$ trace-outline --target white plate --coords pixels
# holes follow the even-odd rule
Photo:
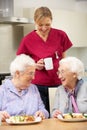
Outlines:
[[[70,119],[65,119],[62,117],[63,116],[59,114],[57,117],[60,121],[69,122],[76,122],[87,121],[87,118],[76,118],[78,119],[74,118]]]
[[[39,117],[37,117],[36,116],[35,121],[22,122],[14,122],[10,121],[10,117],[9,119],[6,119],[6,122],[9,124],[21,125],[22,123],[22,125],[29,124],[35,124],[41,122],[43,120]]]

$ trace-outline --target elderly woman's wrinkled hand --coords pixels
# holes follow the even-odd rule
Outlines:
[[[42,111],[38,111],[35,113],[35,117],[42,117],[40,118],[45,119],[45,116],[43,112]]]
[[[9,113],[8,113],[5,111],[0,111],[0,113],[2,117],[2,121],[6,121],[4,120],[10,117]]]
[[[62,114],[59,110],[55,110],[52,115],[52,117],[57,118],[58,114]]]

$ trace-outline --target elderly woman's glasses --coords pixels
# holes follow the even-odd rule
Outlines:
[[[29,72],[21,72],[22,75],[26,75],[33,76],[35,75],[35,72],[31,71]]]
[[[67,72],[69,71],[62,70],[61,71],[57,71],[57,75],[61,74],[62,75],[66,73]]]
[[[30,76],[34,76],[35,74],[35,72],[30,72],[28,73]]]
[[[65,72],[63,71],[57,71],[57,75],[62,74]]]

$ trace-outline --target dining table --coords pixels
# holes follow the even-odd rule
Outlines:
[[[87,130],[87,121],[83,121],[69,122],[60,121],[59,119],[55,118],[48,118],[50,119],[45,119],[40,122],[33,124],[23,124],[19,125],[9,124],[6,122],[2,122],[2,124],[0,126],[0,130]]]

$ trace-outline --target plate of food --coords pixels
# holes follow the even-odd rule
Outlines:
[[[77,113],[65,113],[67,114],[61,114],[63,115],[59,114],[57,117],[58,119],[62,121],[69,122],[74,122],[83,121],[87,121],[87,114]]]
[[[8,119],[6,119],[6,122],[9,124],[21,125],[22,124],[33,124],[41,122],[43,120],[39,117],[29,116],[21,116],[17,115],[19,116],[12,116]]]

